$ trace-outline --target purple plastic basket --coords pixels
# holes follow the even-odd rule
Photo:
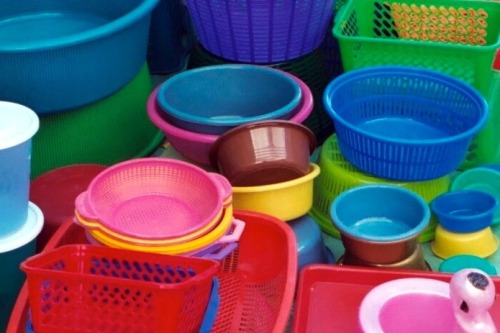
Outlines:
[[[307,54],[321,45],[332,17],[334,0],[303,0],[299,1],[281,0],[186,0],[187,5],[197,37],[205,49],[218,56],[228,60],[250,63],[272,63],[294,59]]]

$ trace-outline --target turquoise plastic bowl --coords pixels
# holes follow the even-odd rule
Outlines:
[[[112,1],[92,0],[80,1],[22,0],[0,6],[0,85],[0,100],[16,102],[29,107],[39,114],[55,113],[86,105],[97,101],[113,93],[130,81],[139,71],[146,60],[151,12],[160,0],[134,0]]]
[[[221,134],[237,126],[252,122],[275,119],[289,119],[299,105],[302,98],[301,88],[293,78],[281,71],[270,67],[244,64],[225,64],[204,67],[188,70],[175,75],[165,81],[159,88],[157,98],[158,105],[163,112],[163,116],[172,124],[177,127],[194,132],[208,134]]]

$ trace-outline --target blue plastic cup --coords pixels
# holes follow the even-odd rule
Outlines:
[[[0,265],[1,269],[0,278],[0,332],[5,332],[13,308],[21,288],[25,280],[25,275],[19,268],[21,263],[29,257],[36,253],[36,239],[42,229],[44,222],[43,212],[34,203],[28,203],[27,217],[18,231],[8,236],[0,236]]]
[[[5,237],[19,230],[25,222],[28,216],[29,190],[31,162],[31,139],[39,129],[39,119],[34,111],[22,105],[9,102],[0,102],[0,213],[0,238]]]

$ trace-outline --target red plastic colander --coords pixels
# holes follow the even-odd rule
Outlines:
[[[106,169],[93,179],[86,191],[80,194],[75,201],[76,211],[80,221],[85,221],[85,227],[99,228],[115,235],[148,240],[159,240],[175,238],[189,235],[195,238],[209,231],[222,216],[224,205],[230,202],[232,190],[228,180],[218,174],[210,173],[189,163],[172,159],[151,157],[135,159],[116,164]]]

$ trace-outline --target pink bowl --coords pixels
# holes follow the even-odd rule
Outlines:
[[[174,126],[161,117],[161,112],[160,108],[157,104],[156,100],[158,89],[157,87],[149,97],[147,104],[147,113],[152,123],[164,132],[165,136],[171,145],[183,156],[193,161],[210,167],[209,153],[213,144],[220,135],[203,134],[185,130]],[[289,120],[298,123],[302,123],[309,116],[312,111],[314,102],[311,90],[301,79],[289,73],[285,73],[297,80],[302,92],[302,100],[299,107],[295,110],[293,115]]]

